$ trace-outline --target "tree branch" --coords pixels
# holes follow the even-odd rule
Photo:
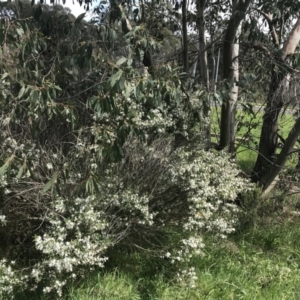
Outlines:
[[[258,12],[265,18],[268,24],[273,40],[274,44],[278,46],[279,46],[279,39],[275,28],[272,21],[272,15],[263,11],[262,11],[258,9],[254,9]]]
[[[272,53],[271,52],[268,48],[269,47],[264,46],[263,44],[257,43],[249,43],[241,42],[240,44],[245,47],[255,49],[255,50],[259,50],[265,53],[267,56],[272,57]]]
[[[285,43],[284,42],[283,51],[284,51],[283,58],[284,59],[288,56],[294,54],[295,50],[298,45],[300,41],[300,16],[299,16],[297,21],[290,33]]]

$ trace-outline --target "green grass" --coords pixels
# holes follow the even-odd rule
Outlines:
[[[273,229],[270,228],[254,232],[249,232],[244,236],[237,240],[229,241],[227,247],[223,249],[214,248],[210,249],[208,256],[202,264],[204,270],[200,274],[200,287],[202,299],[299,299],[300,295],[300,271],[298,266],[299,262],[299,251],[294,243],[297,238],[299,241],[299,233],[296,226],[289,224],[288,228],[284,227]]]
[[[257,111],[254,115],[246,113],[239,109],[236,118],[238,126],[237,127],[237,136],[236,140],[237,152],[237,160],[241,168],[248,174],[253,168],[257,157],[257,151],[261,130],[263,119],[263,110]],[[294,124],[295,120],[293,116],[289,114],[284,114],[286,115],[281,116],[279,122],[279,133],[285,140],[288,135]],[[218,142],[216,137],[218,137],[220,132],[219,126],[220,116],[220,108],[212,108],[212,128],[213,142]]]
[[[89,276],[83,284],[71,288],[69,292],[69,299],[79,300],[96,299],[141,299],[145,300],[208,299],[293,299],[300,299],[300,219],[293,220],[287,219],[282,223],[279,218],[277,222],[273,220],[269,226],[265,223],[232,236],[226,242],[215,244],[208,239],[204,257],[195,257],[193,262],[196,267],[198,278],[195,288],[189,289],[180,285],[163,273],[155,272],[155,262],[150,258],[133,255],[133,257],[127,256],[128,262],[126,267],[121,268],[119,272],[113,271],[104,275]]]
[[[130,277],[123,274],[119,274],[117,271],[111,272],[102,276],[99,274],[88,276],[84,282],[78,286],[73,286],[69,289],[68,298],[75,300],[94,300],[98,299],[107,300],[129,300],[127,299],[137,300],[141,299],[140,295],[137,289],[137,285],[130,279]]]

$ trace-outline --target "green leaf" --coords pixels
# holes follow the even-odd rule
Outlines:
[[[76,77],[78,74],[78,69],[74,66],[73,65],[72,72]]]
[[[222,95],[219,93],[214,93],[214,100],[220,103],[222,103],[223,99]]]
[[[2,80],[6,78],[9,74],[10,73],[5,72],[2,76],[1,78]]]
[[[116,63],[118,65],[122,65],[126,60],[127,62],[127,58],[123,57],[119,59]]]
[[[79,24],[84,18],[86,14],[87,13],[84,13],[80,14],[77,18],[76,17],[75,24]]]
[[[24,166],[22,166],[19,170],[19,171],[16,178],[19,179],[20,179],[24,171]]]
[[[130,96],[132,89],[132,88],[131,84],[126,81],[124,82],[125,90],[125,98],[128,98]]]
[[[117,80],[119,80],[123,73],[122,69],[121,71],[120,69],[116,74],[112,75],[110,79],[111,87],[114,87],[116,83]]]
[[[0,176],[4,175],[4,174],[12,162],[15,156],[14,154],[12,155],[8,158],[7,159],[4,164],[0,169]]]
[[[55,172],[52,178],[48,182],[45,186],[43,190],[43,192],[45,192],[49,190],[56,182],[59,174],[58,170],[57,172]]]
[[[86,192],[91,193],[93,193],[94,189],[94,182],[92,177],[90,177],[86,182]]]
[[[40,94],[38,91],[34,90],[33,90],[30,96],[30,99],[32,106],[36,106],[34,105],[38,102]]]
[[[72,75],[73,73],[73,71],[68,69],[69,68],[65,68],[65,70],[68,74]]]
[[[121,91],[125,90],[124,89],[124,83],[125,79],[124,78],[120,78],[119,83],[118,81],[118,86]]]
[[[23,87],[20,89],[17,99],[18,97],[20,99],[23,95],[25,91],[25,86],[21,86]]]

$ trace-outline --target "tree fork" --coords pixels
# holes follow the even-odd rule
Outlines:
[[[253,182],[259,182],[264,173],[272,162],[272,158],[275,154],[276,149],[277,145],[277,138],[276,138],[278,127],[278,119],[281,109],[283,105],[282,95],[277,95],[277,92],[281,85],[284,79],[284,74],[280,73],[279,74],[273,70],[271,79],[270,88],[268,96],[267,104],[263,118],[263,123],[260,140],[259,147],[258,156],[254,168],[252,172],[252,178]]]
[[[295,50],[299,43],[300,39],[300,17],[299,17],[286,40],[282,49],[282,55],[277,62],[283,67],[285,63],[285,70],[278,72],[275,71],[275,64],[273,67],[271,78],[270,88],[267,101],[267,105],[263,120],[263,124],[259,146],[259,154],[254,168],[252,174],[252,180],[255,182],[260,182],[267,176],[273,177],[273,175],[266,175],[276,170],[277,174],[279,173],[278,168],[272,168],[267,172],[268,167],[270,167],[270,162],[275,152],[275,142],[274,137],[277,131],[278,123],[278,119],[280,111],[283,106],[282,93],[282,86],[284,82],[293,71],[287,63],[288,57],[294,54]],[[265,189],[271,184],[269,179],[264,185]],[[280,161],[279,166],[283,166]]]
[[[265,173],[261,178],[258,185],[262,186],[264,193],[267,189],[272,183],[279,173],[282,168],[285,164],[288,157],[293,151],[293,148],[300,134],[300,118],[298,118],[292,129],[289,134],[288,138],[287,138],[279,155],[276,161],[271,167],[268,173]]]

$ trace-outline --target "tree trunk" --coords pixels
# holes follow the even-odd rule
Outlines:
[[[237,105],[238,95],[239,89],[236,83],[237,82],[239,81],[239,63],[238,58],[239,52],[239,48],[238,39],[237,43],[233,45],[232,55],[233,81],[229,96],[230,97],[229,101],[230,113],[230,132],[229,139],[230,137],[229,152],[234,154],[235,150],[235,145],[236,127],[236,123],[235,121]],[[241,33],[241,23],[238,28],[237,35],[237,39],[239,38],[238,37]]]
[[[188,76],[189,67],[188,64],[188,44],[187,25],[187,0],[183,0],[182,3],[182,44],[183,42],[182,49],[183,68],[183,70],[186,74],[186,79]]]
[[[223,45],[223,69],[224,78],[229,86],[227,95],[227,99],[223,99],[221,115],[220,143],[219,148],[222,149],[229,146],[229,151],[233,151],[235,139],[235,117],[238,93],[238,87],[235,83],[238,79],[238,57],[239,45],[235,42],[241,27],[241,23],[252,0],[234,0],[233,5],[232,14],[227,27]]]
[[[199,0],[197,4],[197,10],[199,38],[199,58],[201,77],[201,81],[206,90],[208,94],[210,88],[209,81],[209,74],[207,54],[207,49],[206,51],[207,46],[205,32],[204,7],[206,3],[206,0]],[[211,139],[210,120],[210,106],[209,99],[207,96],[203,103],[203,113],[205,120],[204,128],[205,142],[207,148],[211,147],[210,146]]]
[[[199,60],[200,64],[201,80],[203,84],[204,87],[208,90],[209,90],[209,72],[208,65],[207,52],[206,47],[207,49],[207,44],[205,34],[205,27],[204,10],[205,0],[199,0],[198,3],[197,7],[198,21],[199,41]]]
[[[283,95],[285,90],[285,86],[288,82],[290,76],[292,72],[287,62],[288,57],[293,54],[300,40],[300,16],[290,33],[282,49],[282,56],[278,59],[277,63],[281,65],[281,71],[275,71],[276,65],[273,67],[270,86],[265,113],[263,119],[263,124],[260,139],[258,155],[256,163],[252,173],[252,177],[253,181],[262,183],[263,178],[266,178],[266,176],[273,177],[273,175],[267,174],[272,172],[270,169],[276,149],[278,136],[277,132],[278,128],[278,120],[279,114],[283,105]],[[274,161],[276,165],[280,166],[279,171],[282,166],[281,160],[280,162]],[[268,185],[272,184],[268,181],[263,184],[266,190]],[[271,168],[271,170],[275,170],[278,174],[278,168]]]
[[[270,186],[281,170],[282,168],[285,164],[289,154],[293,151],[293,148],[300,134],[300,118],[298,118],[292,129],[289,134],[288,138],[286,140],[281,152],[278,157],[276,161],[270,168],[269,172],[265,173],[261,178],[259,184],[263,187],[263,191],[266,191],[269,186]]]
[[[257,183],[266,171],[267,172],[270,165],[274,159],[278,142],[278,137],[277,133],[278,129],[278,119],[281,109],[283,105],[282,93],[279,94],[279,88],[282,84],[284,78],[284,74],[276,72],[273,69],[272,73],[270,86],[268,95],[267,104],[263,118],[263,124],[261,132],[258,155],[255,166],[252,172],[252,180]]]

